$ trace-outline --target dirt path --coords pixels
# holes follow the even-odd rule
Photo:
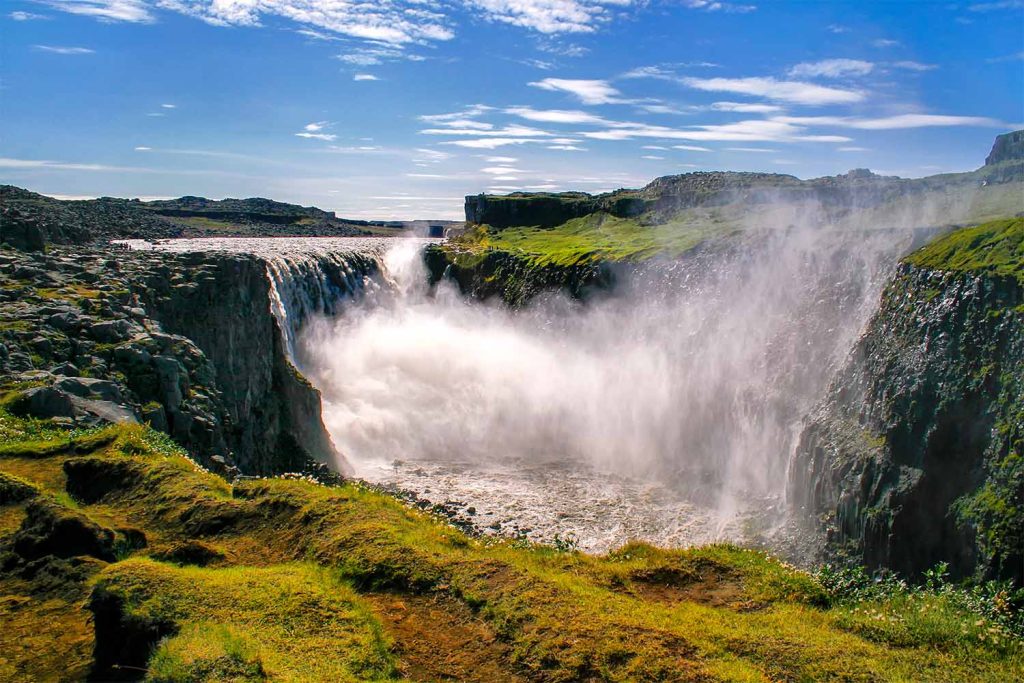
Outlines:
[[[474,615],[463,603],[446,596],[424,596],[378,593],[363,596],[370,602],[396,644],[402,674],[413,681],[451,681],[489,683],[516,683],[527,680],[511,672],[510,649],[498,640],[490,627]]]

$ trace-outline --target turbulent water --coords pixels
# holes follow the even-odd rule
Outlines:
[[[574,536],[585,549],[603,550],[635,538],[675,545],[726,539],[747,541],[768,537],[781,522],[786,468],[803,415],[823,393],[834,366],[844,357],[873,308],[887,271],[910,242],[910,233],[793,228],[750,231],[725,247],[681,261],[656,261],[619,272],[614,292],[590,298],[586,305],[553,295],[518,311],[465,299],[451,283],[428,288],[419,240],[226,240],[216,248],[257,252],[267,258],[274,307],[298,366],[323,393],[325,422],[335,442],[363,478],[408,489],[437,503],[452,501],[481,528],[543,539]]]

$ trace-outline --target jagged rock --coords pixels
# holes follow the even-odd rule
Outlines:
[[[75,406],[70,396],[65,392],[53,387],[38,387],[25,392],[12,404],[12,408],[18,413],[40,418],[65,417],[75,417]]]
[[[55,386],[66,393],[83,398],[97,397],[107,402],[119,403],[123,400],[120,389],[111,381],[94,378],[80,377],[67,377],[58,381]]]
[[[92,324],[88,330],[91,336],[99,341],[108,343],[124,341],[129,335],[130,326],[125,320],[105,320]]]
[[[130,409],[111,401],[96,400],[71,396],[70,398],[74,407],[75,415],[77,421],[89,426],[107,423],[138,422],[137,418]]]

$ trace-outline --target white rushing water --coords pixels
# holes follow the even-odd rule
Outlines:
[[[336,443],[362,477],[411,489],[436,503],[454,499],[475,508],[478,524],[525,528],[534,539],[575,534],[584,548],[604,550],[636,537],[671,544],[750,539],[780,521],[786,465],[804,414],[822,396],[833,369],[848,351],[875,304],[886,273],[909,242],[909,233],[785,229],[751,233],[737,249],[676,262],[657,262],[621,275],[615,293],[580,304],[554,294],[519,311],[466,299],[449,282],[429,291],[419,245],[401,242],[383,256],[381,282],[339,308],[337,315],[312,318],[298,337],[297,358],[301,368],[323,393],[325,422]]]
[[[619,273],[615,291],[593,297],[584,305],[553,293],[516,312],[498,303],[465,299],[450,282],[429,288],[421,254],[424,240],[220,240],[215,248],[256,253],[267,259],[274,308],[297,366],[323,394],[324,421],[336,445],[363,478],[411,490],[433,502],[459,501],[464,515],[482,528],[543,540],[574,535],[584,549],[605,550],[635,538],[676,546],[715,540],[751,541],[769,536],[781,521],[786,468],[803,416],[818,399],[872,311],[887,273],[911,240],[908,232],[789,228],[749,232],[729,248],[674,262],[655,262]],[[181,240],[174,251],[211,250],[210,240]]]

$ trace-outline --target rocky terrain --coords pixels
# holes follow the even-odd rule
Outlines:
[[[51,248],[47,253],[0,251],[0,368],[3,376],[2,389],[13,393],[12,412],[34,418],[51,418],[76,428],[125,419],[149,424],[172,437],[206,465],[236,467],[251,475],[303,469],[307,462],[331,462],[337,457],[320,421],[319,394],[295,371],[285,353],[283,337],[269,306],[270,295],[265,263],[256,257],[236,254],[163,254],[77,249],[71,252]]]
[[[339,219],[331,212],[258,198],[211,200],[200,197],[183,197],[171,200],[142,201],[107,197],[94,200],[59,200],[9,185],[0,186],[0,241],[20,249],[41,250],[45,244],[87,244],[118,239],[155,239],[219,236],[356,236],[378,234],[398,234],[410,227],[427,228],[423,220],[409,223]]]
[[[886,568],[911,576],[944,561],[956,575],[998,576],[1024,583],[1024,321],[1024,219],[1017,218],[958,231],[908,256],[887,288],[879,308],[826,399],[813,414],[804,431],[791,472],[790,496],[795,505],[821,518],[836,549],[873,568]]]

